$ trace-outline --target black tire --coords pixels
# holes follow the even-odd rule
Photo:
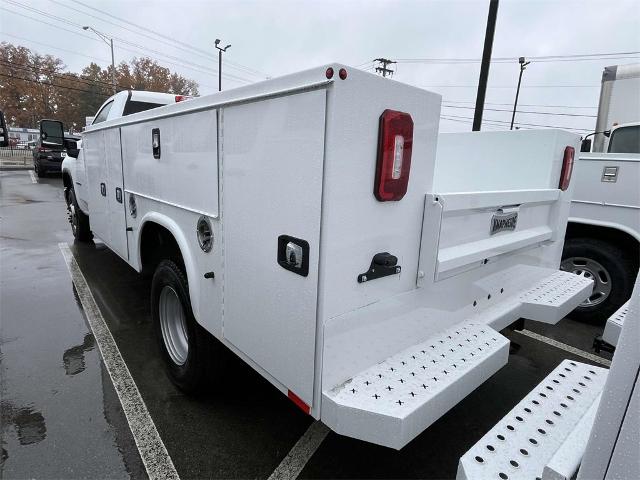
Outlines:
[[[34,163],[34,169],[36,174],[38,178],[43,178],[46,176],[46,172],[41,168],[39,163],[40,162],[36,161]]]
[[[562,270],[571,271],[570,265],[575,264],[569,259],[585,259],[598,263],[603,269],[599,272],[592,272],[599,276],[601,281],[610,282],[608,295],[597,304],[589,306],[585,304],[578,307],[568,316],[576,320],[591,323],[603,323],[623,304],[630,298],[637,272],[635,268],[630,254],[623,249],[606,241],[589,238],[570,238],[565,243],[562,257],[563,259]],[[579,268],[581,261],[577,262]]]
[[[92,240],[93,236],[90,227],[89,217],[79,208],[73,187],[66,190],[66,196],[69,219],[74,237],[77,241],[84,242],[88,242]]]
[[[222,345],[205,331],[195,320],[191,307],[187,279],[180,267],[173,260],[162,260],[157,267],[153,276],[151,288],[151,309],[156,338],[169,378],[177,388],[188,394],[195,394],[205,391],[216,373],[214,369],[214,360],[220,360]],[[185,362],[180,364],[174,360],[164,339],[160,315],[160,298],[165,287],[169,287],[177,296],[183,309],[188,340],[188,351]]]

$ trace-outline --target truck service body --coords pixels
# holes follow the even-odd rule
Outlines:
[[[170,373],[190,365],[191,357],[202,350],[193,336],[211,335],[247,362],[305,411],[339,433],[394,448],[401,448],[505,364],[508,358],[508,340],[497,332],[522,317],[554,324],[589,295],[593,281],[558,270],[571,198],[571,167],[579,136],[556,130],[441,135],[436,152],[441,96],[336,64],[331,65],[95,124],[85,129],[81,153],[64,161],[65,187],[75,188],[77,176],[86,175],[77,204],[89,219],[91,231],[137,271],[157,268],[152,287],[152,308],[163,335]],[[165,258],[172,259],[184,278],[186,302],[178,303],[181,289],[161,281],[167,273]],[[178,318],[178,328],[191,317],[198,326],[180,334],[167,319]]]
[[[589,138],[584,140],[582,148],[588,151],[581,152],[575,166],[574,179],[575,184],[561,269],[594,279],[594,291],[576,310],[572,316],[577,319],[603,322],[628,300],[632,291],[634,279],[640,264],[640,64],[605,67],[602,77],[602,84],[592,149]]]

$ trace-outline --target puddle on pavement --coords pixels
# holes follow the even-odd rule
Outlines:
[[[44,417],[41,412],[30,405],[22,407],[17,407],[8,402],[3,401],[0,405],[0,409],[2,412],[2,417],[3,430],[12,427],[15,429],[20,445],[29,445],[40,442],[46,438],[46,425]],[[4,448],[2,454],[3,461],[6,456],[9,456]]]
[[[85,353],[94,349],[95,347],[95,342],[94,337],[91,333],[87,333],[82,344],[67,349],[63,354],[63,364],[66,374],[72,376],[84,371],[86,367],[85,360]]]

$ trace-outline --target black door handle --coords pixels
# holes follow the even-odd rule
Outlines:
[[[123,200],[122,195],[122,190],[120,187],[116,187],[115,192],[116,197],[116,201],[121,204]]]
[[[104,183],[100,183],[100,189],[101,195],[106,197],[107,193],[106,192],[106,184]]]

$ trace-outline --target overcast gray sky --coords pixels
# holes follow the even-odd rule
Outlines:
[[[216,38],[233,45],[225,55],[223,87],[230,88],[335,61],[371,69],[371,59],[481,58],[489,0],[453,1],[408,0],[284,1],[186,1],[0,0],[0,40],[21,44],[43,54],[50,53],[63,59],[70,71],[78,71],[92,60],[106,67],[111,62],[108,46],[76,25],[89,25],[115,38],[116,62],[144,55],[156,58],[160,63],[198,82],[201,94],[213,93],[217,87],[217,56],[213,44]],[[640,0],[578,1],[500,0],[492,57],[540,56],[640,51]],[[522,110],[579,115],[570,116],[518,113],[519,122],[593,130],[603,66],[640,62],[640,55],[633,58],[582,61],[534,62],[526,69],[519,101]],[[469,131],[480,65],[476,62],[459,64],[397,63],[394,79],[441,93],[444,101],[442,131]],[[513,103],[519,68],[517,62],[492,63],[486,100],[494,110],[508,110]],[[208,55],[184,48],[133,25],[121,22],[107,13],[212,54]],[[485,111],[485,119],[511,120],[509,111]],[[509,125],[487,124],[487,129],[508,128]]]

